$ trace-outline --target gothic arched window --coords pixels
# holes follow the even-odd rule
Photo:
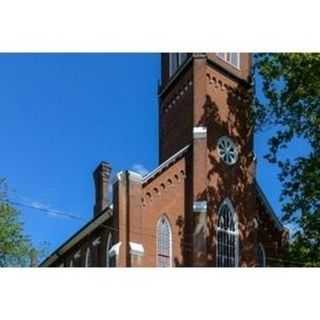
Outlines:
[[[112,246],[112,235],[110,231],[107,238],[106,249],[106,267],[111,267],[111,259],[110,254],[109,252]]]
[[[85,267],[92,267],[92,262],[91,251],[89,247],[88,247],[86,251],[85,262]]]
[[[170,224],[168,220],[165,216],[163,216],[158,220],[157,227],[157,233],[156,231],[157,239],[157,255],[156,253],[157,259],[157,267],[171,267],[172,265],[172,235],[171,228]]]
[[[238,266],[239,256],[238,232],[237,219],[236,215],[231,202],[227,199],[221,204],[218,214],[217,241],[217,267],[234,267]]]
[[[259,242],[257,249],[257,267],[266,267],[266,257],[265,250],[262,244],[260,243]]]

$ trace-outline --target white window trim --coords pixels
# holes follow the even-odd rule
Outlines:
[[[157,222],[156,229],[156,267],[160,267],[158,261],[158,246],[159,234],[158,232],[160,223],[163,218],[165,219],[169,227],[169,267],[172,267],[173,265],[173,257],[172,238],[172,228],[169,220],[166,215],[161,215]]]
[[[235,267],[238,267],[240,258],[239,257],[239,231],[238,216],[229,198],[226,198],[221,204],[218,211],[218,219],[222,209],[224,205],[228,206],[234,218],[235,227],[235,231],[234,232],[230,232],[235,236]],[[216,265],[218,262],[218,238],[217,236],[216,256]],[[220,229],[217,224],[217,226],[216,230],[217,230],[216,234],[218,235],[218,233],[220,230]]]
[[[266,255],[264,247],[260,242],[258,245],[258,251],[260,248],[262,255],[262,259],[263,257],[262,262],[262,266],[260,267],[266,267]]]
[[[112,234],[110,231],[107,238],[106,249],[106,267],[110,267],[110,260],[111,256],[110,253],[112,242]]]
[[[90,267],[89,264],[89,260],[91,257],[91,250],[89,246],[86,251],[85,260],[85,267]]]
[[[222,53],[222,52],[220,53],[216,53],[216,56],[221,60],[235,68],[239,70],[240,70],[241,62],[240,63],[241,55],[239,52],[226,52]],[[227,55],[228,53],[231,54],[237,54],[237,65],[233,64],[232,62],[227,59]]]

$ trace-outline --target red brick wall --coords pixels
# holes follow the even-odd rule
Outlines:
[[[53,267],[58,267],[63,264],[65,267],[69,267],[72,259],[73,261],[73,267],[84,267],[87,248],[90,248],[91,252],[91,257],[93,266],[98,267],[106,267],[106,251],[107,237],[110,231],[114,233],[112,223],[112,218],[104,224],[100,226],[92,232],[90,233],[80,241],[68,250],[58,259],[54,262]],[[96,246],[93,246],[93,242],[98,238],[100,239],[100,244]],[[74,255],[80,253],[80,257],[76,259]]]
[[[238,69],[219,58],[216,54],[217,53],[208,53],[208,59],[214,63],[224,68],[220,72],[224,72],[225,69],[228,73],[230,73],[239,78],[246,81],[250,81],[251,66],[251,62],[252,58],[250,53],[240,53],[240,69]]]
[[[117,260],[117,266],[142,266],[149,267],[156,266],[156,226],[161,215],[166,215],[171,225],[173,237],[173,266],[190,266],[195,265],[216,266],[216,227],[219,208],[224,199],[230,198],[239,221],[240,243],[240,266],[256,266],[256,246],[260,241],[265,248],[267,257],[278,257],[282,252],[284,233],[277,228],[262,204],[258,201],[254,183],[253,134],[249,121],[250,89],[250,54],[241,53],[241,71],[237,70],[216,57],[212,52],[205,55],[197,55],[177,73],[174,80],[168,79],[168,54],[162,54],[162,79],[164,80],[159,100],[160,158],[161,163],[187,145],[191,145],[187,153],[173,164],[146,182],[138,175],[128,172],[122,172],[119,179],[114,185],[113,194],[114,210],[113,217],[107,222],[114,231],[114,243],[121,241],[120,255]],[[70,257],[80,249],[82,258],[82,265],[84,265],[85,250],[97,236],[101,237],[101,245],[94,265],[105,266],[107,232],[105,228],[98,228],[65,254],[55,265],[64,261],[68,264]],[[236,164],[229,166],[220,159],[217,153],[217,141],[222,136],[229,136],[239,148],[239,157]],[[134,257],[130,254],[129,242],[141,243],[144,248],[144,256]],[[206,213],[199,215],[193,212],[193,201],[207,201],[208,209]],[[193,127],[206,127],[207,137],[199,139],[193,137]],[[195,231],[201,225],[201,232],[195,238]],[[260,222],[257,230],[254,219],[258,217]],[[204,239],[206,248],[201,245],[198,239]],[[201,255],[194,251],[194,247],[201,251]]]
[[[253,164],[252,143],[252,131],[250,127],[248,115],[249,109],[250,97],[248,94],[248,88],[231,75],[227,73],[221,73],[220,70],[213,65],[208,65],[206,71],[206,93],[199,102],[199,111],[203,110],[197,116],[201,124],[207,126],[208,134],[208,196],[209,208],[208,212],[209,218],[209,251],[213,255],[208,257],[209,264],[215,265],[215,242],[215,227],[217,223],[217,213],[222,201],[226,198],[230,199],[235,209],[239,222],[240,240],[241,254],[240,265],[244,265],[251,266],[255,264],[254,231],[252,228],[252,220],[254,216],[256,199],[253,187],[253,177],[250,169]],[[229,136],[239,148],[239,157],[237,163],[231,166],[224,163],[219,157],[217,151],[217,141],[222,136]]]
[[[160,159],[160,163],[164,162],[167,159],[188,144],[192,142],[193,105],[193,91],[192,66],[188,65],[186,71],[171,84],[163,95],[160,96],[159,107],[159,139],[160,137],[159,145],[160,149],[159,153]]]
[[[185,190],[186,178],[186,159],[182,158],[177,163],[173,165],[157,177],[148,183],[143,188],[143,192],[142,196],[143,200],[142,214],[143,220],[143,232],[142,241],[145,251],[145,255],[143,261],[143,265],[147,267],[156,266],[156,226],[159,219],[162,215],[166,216],[170,223],[172,231],[173,257],[173,265],[176,266],[184,265],[183,256],[183,252],[192,246],[184,241],[184,229],[186,206],[185,202],[186,200]]]

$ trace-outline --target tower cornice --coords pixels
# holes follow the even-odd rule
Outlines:
[[[208,53],[192,53],[184,63],[180,66],[176,72],[164,85],[160,84],[158,88],[158,97],[160,98],[168,92],[173,85],[177,82],[180,77],[191,64],[192,66],[192,61],[198,59],[205,59],[208,65],[217,69],[224,74],[240,83],[243,87],[247,88],[251,88],[251,78],[247,79],[247,80],[239,76],[235,73],[227,69],[217,62],[209,58]]]
[[[231,72],[230,71],[219,64],[211,59],[207,59],[207,63],[208,65],[217,69],[223,74],[227,75],[230,78],[237,81],[238,82],[246,88],[250,88],[251,86],[251,79],[247,80],[245,80],[242,78],[236,75],[235,73]]]

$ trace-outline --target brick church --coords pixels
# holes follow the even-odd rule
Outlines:
[[[159,88],[159,166],[145,176],[128,170],[117,173],[114,181],[110,181],[111,165],[102,161],[94,172],[94,178],[96,193],[93,219],[41,263],[41,267],[179,267],[262,267],[278,265],[287,247],[288,233],[275,214],[256,179],[256,160],[253,150],[253,129],[248,118],[252,92],[250,75],[251,71],[251,55],[247,53],[162,53],[161,58],[161,84]],[[112,183],[112,198],[108,198],[109,183]]]

